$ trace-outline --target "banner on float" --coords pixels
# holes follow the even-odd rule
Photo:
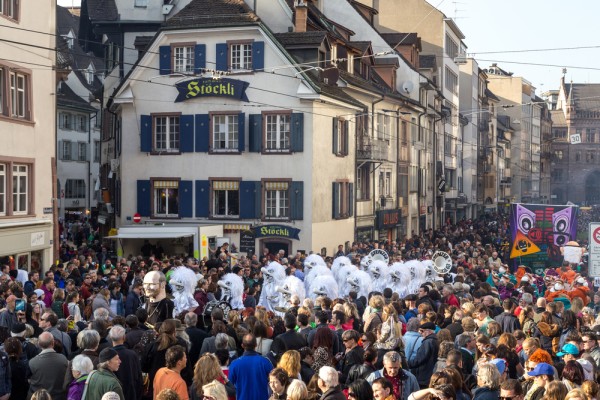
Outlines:
[[[511,205],[510,227],[511,239],[510,259],[516,259],[519,264],[529,266],[536,269],[544,268],[550,265],[560,265],[562,258],[560,250],[566,243],[572,240],[576,240],[577,232],[577,220],[578,210],[577,206],[525,204],[516,203]]]

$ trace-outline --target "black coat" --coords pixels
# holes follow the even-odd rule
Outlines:
[[[493,319],[502,327],[502,332],[507,333],[512,333],[516,330],[520,330],[521,328],[518,318],[508,311],[504,311]]]
[[[142,376],[142,372],[139,358],[136,352],[127,348],[123,345],[119,345],[114,347],[118,354],[121,361],[121,364],[118,370],[114,373],[121,383],[124,395],[126,399],[139,400],[142,398],[142,389],[143,385]]]
[[[346,353],[340,362],[339,366],[341,373],[340,380],[341,384],[346,382],[351,369],[355,365],[361,365],[363,362],[364,351],[362,347],[356,345],[353,349]]]
[[[307,340],[305,336],[296,332],[296,331],[292,329],[285,332],[275,337],[271,346],[271,351],[274,353],[277,360],[287,351],[292,350],[296,350],[298,351],[302,348],[307,346]]]
[[[338,388],[332,388],[323,393],[323,394],[320,399],[321,400],[346,400],[346,397],[342,391]]]
[[[429,335],[430,336],[425,337],[420,346],[414,359],[407,362],[411,372],[416,376],[418,382],[421,387],[427,387],[431,378],[438,357],[439,347],[437,338],[434,333]]]
[[[499,390],[492,390],[486,387],[481,387],[474,390],[473,395],[473,400],[498,400],[499,398]]]
[[[206,338],[211,337],[206,332],[198,328],[194,327],[189,327],[185,330],[188,335],[191,343],[191,346],[188,355],[189,360],[190,358],[190,364],[194,366],[199,358],[202,344]]]

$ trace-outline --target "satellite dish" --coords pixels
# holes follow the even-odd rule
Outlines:
[[[452,260],[450,256],[445,252],[441,251],[437,251],[432,255],[433,268],[440,276],[447,273],[451,270],[452,266]]]
[[[414,85],[412,81],[406,81],[402,83],[402,92],[407,94],[412,92],[413,88],[414,90]]]
[[[331,64],[321,71],[321,78],[323,82],[327,85],[336,85],[337,82],[339,78],[339,69],[334,65]]]

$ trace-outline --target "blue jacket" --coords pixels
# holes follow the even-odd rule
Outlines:
[[[242,356],[232,362],[229,371],[229,380],[235,385],[237,396],[237,400],[268,400],[269,396],[268,384],[269,380],[269,374],[273,367],[270,361],[259,353],[255,351],[245,351]]]
[[[402,395],[402,399],[397,400],[407,400],[410,394],[411,394],[421,389],[415,376],[410,372],[404,369],[403,369],[398,373],[402,373],[404,376],[402,380],[403,384]],[[370,374],[366,379],[367,382],[372,385],[373,381],[384,376],[384,369],[380,369],[382,370],[377,370]]]
[[[422,336],[417,332],[407,331],[403,337],[405,344],[405,356],[407,361],[411,361],[415,358],[419,348],[422,344],[423,340]]]

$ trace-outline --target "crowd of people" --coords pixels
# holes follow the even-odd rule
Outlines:
[[[419,286],[417,292],[401,297],[389,288],[360,297],[355,290],[343,297],[292,298],[290,306],[273,313],[260,304],[260,293],[264,284],[262,268],[274,261],[284,266],[286,274],[305,279],[304,255],[264,254],[231,259],[227,246],[218,247],[210,259],[157,258],[152,252],[128,259],[111,260],[104,247],[87,247],[42,274],[32,270],[24,283],[4,268],[0,277],[0,400],[127,400],[272,400],[372,400],[599,400],[598,378],[600,371],[600,324],[595,323],[600,309],[600,295],[586,275],[586,265],[564,263],[547,269],[543,277],[522,266],[512,266],[508,257],[508,221],[496,214],[473,221],[465,221],[393,242],[354,243],[349,249],[340,248],[324,260],[330,267],[336,257],[347,256],[360,269],[361,259],[376,247],[387,251],[391,262],[428,259],[438,250],[447,252],[453,261],[451,271]],[[198,306],[173,313],[169,283],[175,268],[189,268],[197,278],[193,297]],[[226,288],[219,285],[222,276],[231,273],[240,276],[244,284],[243,307],[232,309],[215,306]]]

